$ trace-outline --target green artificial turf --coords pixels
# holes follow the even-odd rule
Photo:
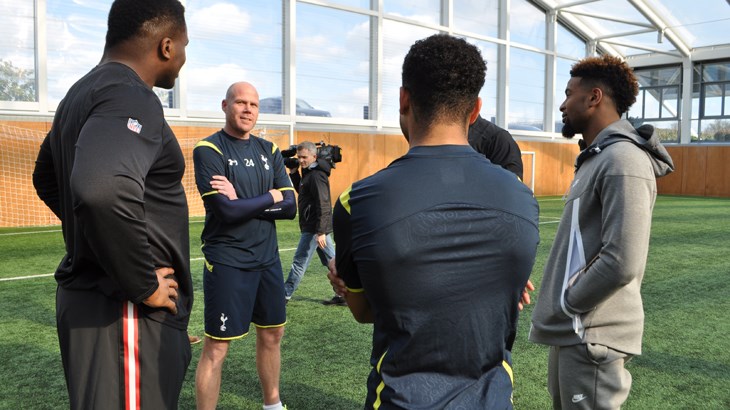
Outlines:
[[[634,358],[627,366],[633,376],[633,387],[624,409],[730,409],[730,325],[728,300],[730,267],[730,200],[660,196],[655,207],[650,253],[643,288],[646,322],[642,355]],[[0,409],[52,409],[69,408],[55,331],[55,282],[51,276],[41,276],[20,280],[1,280],[10,278],[48,274],[54,271],[63,253],[63,240],[58,227],[0,229],[0,370]],[[347,308],[321,305],[321,301],[333,296],[323,268],[315,257],[288,308],[288,323],[282,346],[281,396],[291,410],[344,410],[363,408],[372,327],[355,323]],[[550,409],[550,401],[546,388],[547,348],[527,341],[531,306],[527,306],[520,320],[520,328],[514,350],[515,391],[514,400],[516,409]],[[255,365],[254,333],[232,344],[224,367],[219,409],[261,409],[261,397]],[[541,242],[531,279],[539,287],[542,272],[563,206],[561,198],[540,198],[541,216]],[[203,223],[198,218],[190,224],[192,270],[196,292],[196,301],[190,324],[190,334],[203,335],[202,263],[199,236]],[[282,263],[286,275],[299,235],[296,220],[277,223]],[[180,399],[180,409],[195,409],[194,376],[202,345],[193,345],[193,356]]]

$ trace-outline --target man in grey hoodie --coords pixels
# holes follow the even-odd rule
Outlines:
[[[563,135],[568,138],[582,133],[581,151],[576,160],[575,177],[567,194],[565,207],[545,269],[537,302],[532,316],[531,341],[551,346],[548,361],[548,387],[555,409],[618,409],[628,396],[632,377],[623,365],[633,356],[640,354],[644,315],[640,291],[648,253],[652,212],[656,197],[656,179],[673,171],[673,162],[649,124],[636,129],[622,116],[636,100],[638,83],[630,67],[615,56],[588,57],[573,65],[565,92],[566,98],[559,108],[563,114]]]

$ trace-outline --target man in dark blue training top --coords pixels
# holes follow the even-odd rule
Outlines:
[[[257,370],[261,384],[265,409],[278,410],[282,408],[279,395],[280,359],[280,345],[286,319],[283,276],[278,247],[275,219],[293,219],[296,214],[294,189],[285,168],[282,156],[277,146],[252,134],[259,114],[259,96],[254,86],[245,82],[238,82],[230,86],[221,105],[227,119],[223,129],[197,143],[193,152],[197,187],[204,200],[206,218],[202,236],[205,263],[203,281],[204,294],[205,340],[196,375],[196,400],[198,410],[215,409],[220,391],[222,367],[231,341],[247,336],[251,322],[256,326],[256,344]]]
[[[338,292],[343,292],[353,316],[360,322],[374,322],[371,370],[367,383],[366,408],[393,409],[427,408],[440,409],[510,409],[513,386],[511,352],[523,292],[534,262],[538,241],[538,206],[529,189],[510,172],[488,161],[467,144],[467,128],[480,112],[481,101],[478,95],[485,81],[486,65],[477,48],[458,38],[441,34],[414,43],[404,60],[400,96],[400,125],[410,148],[407,154],[372,176],[355,183],[340,196],[334,208],[333,223],[336,248],[335,263],[330,263],[330,280]]]
[[[71,87],[57,109],[51,130],[41,145],[32,179],[38,195],[62,222],[66,254],[54,274],[58,285],[56,296],[56,318],[59,342],[71,409],[177,409],[179,395],[192,353],[186,331],[194,297],[189,268],[189,237],[188,206],[182,182],[186,164],[178,141],[164,118],[163,107],[152,87],[171,89],[186,58],[188,39],[183,5],[177,0],[115,0],[110,8],[104,53],[99,64]]]

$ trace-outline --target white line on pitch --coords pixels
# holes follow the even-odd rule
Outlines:
[[[50,233],[61,232],[60,228],[59,230],[52,230],[36,231],[18,232],[0,233],[0,237],[1,236],[20,235],[29,234]]]
[[[0,278],[0,282],[9,281],[39,278],[53,276],[54,274],[55,273],[51,273],[47,274],[43,274],[24,276],[15,277],[7,278]],[[202,257],[199,257],[195,258],[191,258],[190,261],[199,261],[205,259]],[[291,251],[297,249],[295,248],[286,248],[284,249],[280,249],[280,253],[282,251]]]

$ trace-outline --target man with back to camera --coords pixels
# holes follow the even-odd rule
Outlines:
[[[624,366],[632,356],[640,354],[643,329],[643,309],[640,291],[648,254],[652,212],[657,193],[655,179],[673,171],[673,162],[650,125],[635,128],[623,116],[636,99],[638,84],[631,68],[617,57],[588,57],[573,65],[560,109],[563,114],[563,135],[569,139],[579,132],[583,137],[574,177],[551,251],[545,267],[539,297],[533,312],[529,340],[550,346],[548,365],[548,387],[555,409],[618,409],[627,398],[631,387],[631,376]]]
[[[374,324],[370,375],[367,382],[366,408],[511,409],[512,381],[511,354],[521,297],[533,265],[538,243],[538,206],[529,189],[509,172],[485,159],[468,145],[467,128],[481,110],[480,90],[484,83],[486,66],[477,48],[460,39],[441,33],[416,42],[404,58],[400,96],[400,125],[410,147],[407,154],[372,176],[355,183],[340,196],[334,207],[335,263],[330,263],[330,281],[338,290],[343,279],[346,286],[345,298],[356,321]]]
[[[332,208],[331,203],[329,177],[332,167],[328,161],[317,157],[317,147],[313,142],[305,141],[296,146],[297,156],[302,170],[300,175],[298,168],[290,169],[289,175],[298,194],[299,225],[301,233],[299,242],[294,255],[289,275],[285,283],[285,297],[288,302],[297,288],[311,260],[312,256],[316,252],[323,266],[327,265],[334,256],[335,252],[330,234],[332,230]],[[323,304],[334,305],[345,305],[344,297],[335,294],[330,300],[325,300]]]
[[[521,181],[523,178],[523,164],[521,156],[521,150],[509,132],[502,128],[478,115],[475,121],[469,126],[468,133],[468,142],[476,151],[483,154],[493,163],[499,165],[515,174]]]
[[[259,96],[254,86],[246,82],[237,82],[229,87],[221,106],[227,120],[223,129],[197,143],[193,152],[196,182],[206,210],[206,219],[201,237],[205,259],[203,280],[204,292],[205,339],[196,374],[196,400],[198,410],[215,409],[220,391],[222,368],[231,340],[240,339],[247,335],[251,322],[256,326],[256,363],[266,410],[282,409],[279,393],[281,359],[280,346],[286,320],[284,289],[274,219],[293,219],[296,214],[294,191],[277,145],[250,134],[256,124],[259,111]]]
[[[181,181],[185,170],[185,161],[178,142],[164,118],[162,105],[151,87],[172,88],[186,57],[188,39],[183,6],[176,0],[116,0],[111,6],[103,56],[99,64],[71,87],[57,109],[51,130],[42,143],[33,176],[38,195],[62,222],[66,253],[55,274],[58,285],[56,300],[58,337],[71,409],[128,408],[175,409],[191,354],[186,330],[193,299],[193,292],[189,269],[188,206]]]

